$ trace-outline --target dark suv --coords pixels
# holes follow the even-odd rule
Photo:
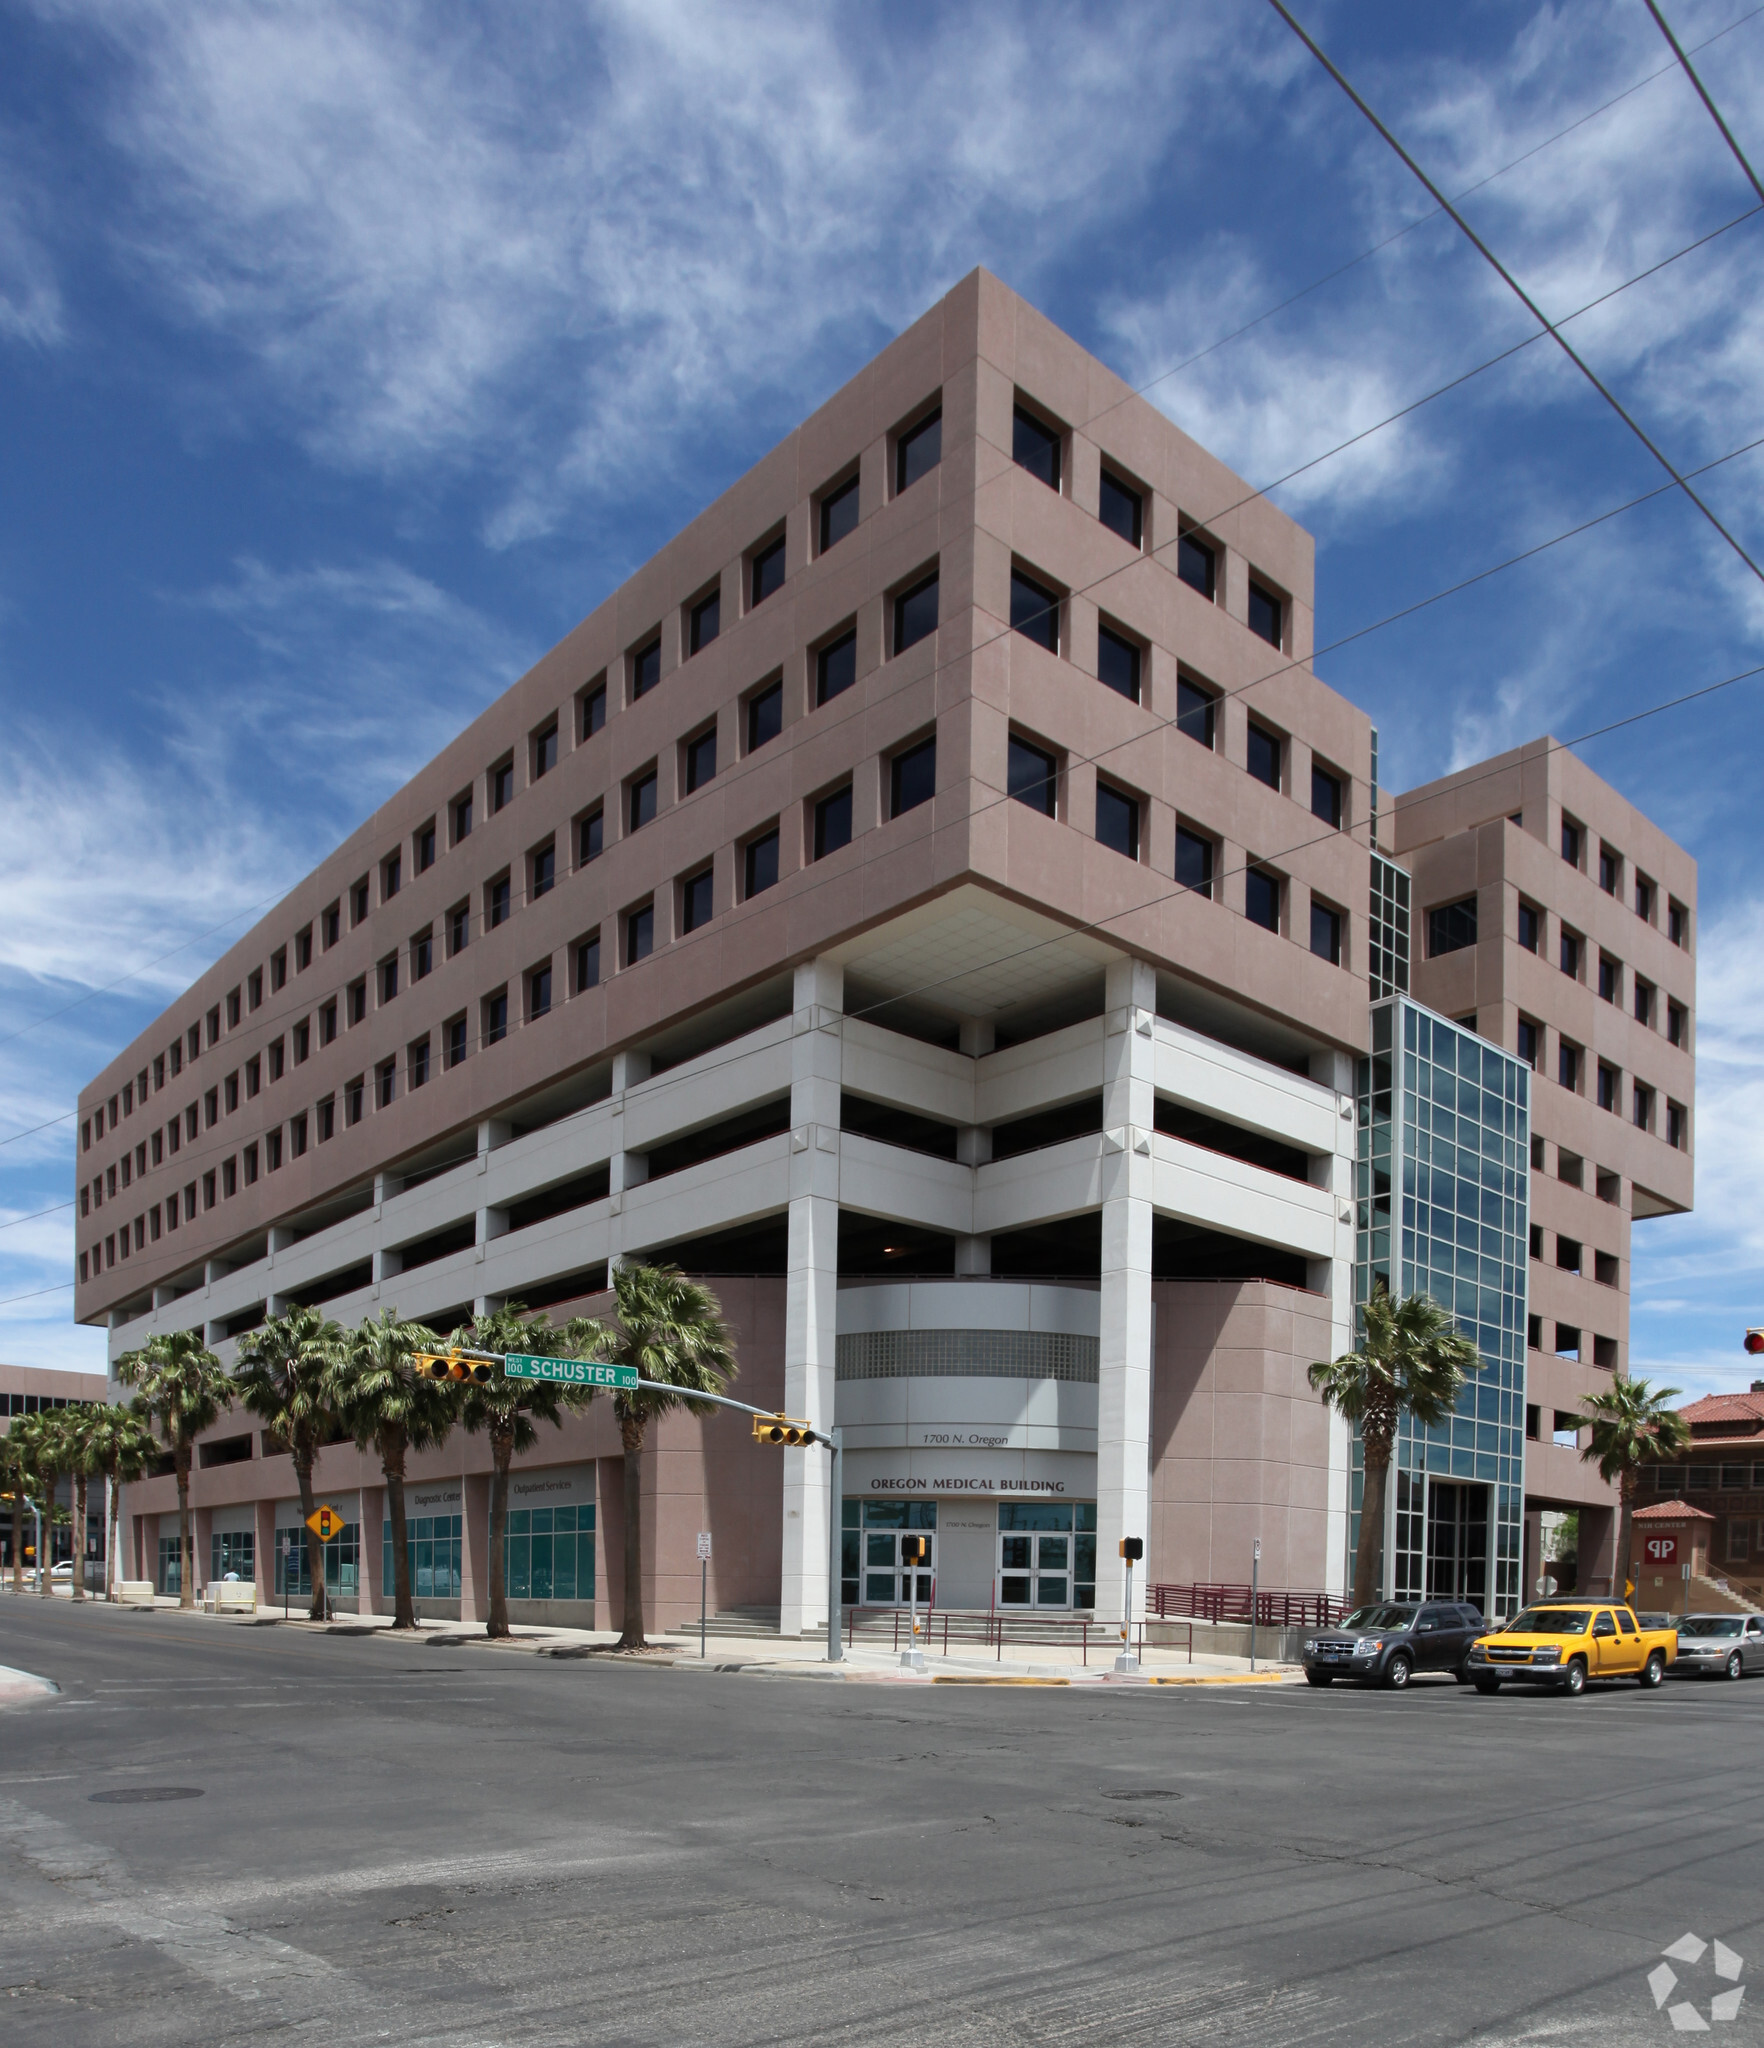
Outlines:
[[[1487,1626],[1479,1610],[1469,1604],[1437,1602],[1381,1602],[1354,1610],[1339,1627],[1320,1632],[1304,1644],[1304,1668],[1309,1684],[1327,1687],[1337,1676],[1402,1689],[1419,1672],[1449,1672],[1466,1683],[1465,1660],[1470,1647]]]

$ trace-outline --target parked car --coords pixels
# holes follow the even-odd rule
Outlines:
[[[1678,1652],[1672,1667],[1675,1675],[1716,1676],[1737,1680],[1752,1672],[1764,1670],[1764,1614],[1700,1613],[1684,1615],[1677,1624]]]
[[[1674,1658],[1677,1639],[1673,1629],[1643,1629],[1633,1611],[1625,1604],[1564,1598],[1526,1608],[1501,1630],[1482,1636],[1468,1651],[1468,1672],[1479,1693],[1494,1694],[1506,1680],[1547,1686],[1578,1697],[1590,1679],[1634,1677],[1645,1690],[1658,1686]]]
[[[1675,1617],[1668,1611],[1634,1610],[1639,1626],[1645,1629],[1663,1630],[1674,1629],[1676,1625]]]
[[[1307,1682],[1320,1688],[1342,1678],[1401,1689],[1419,1672],[1449,1672],[1464,1682],[1466,1656],[1472,1642],[1487,1628],[1483,1615],[1473,1605],[1441,1602],[1382,1602],[1358,1608],[1340,1625],[1305,1641],[1304,1663]]]

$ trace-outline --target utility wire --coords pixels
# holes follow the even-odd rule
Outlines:
[[[1764,186],[1670,26],[1656,0],[1644,0],[1679,64],[1689,79],[1760,200],[1764,203]]]
[[[74,1206],[73,1199],[69,1200],[24,1216],[15,1217],[0,1223],[0,1230],[9,1229]]]
[[[1756,578],[1764,583],[1764,570],[1565,336],[1440,189],[1281,0],[1269,2],[1387,144],[1460,229],[1462,233],[1609,406]]]

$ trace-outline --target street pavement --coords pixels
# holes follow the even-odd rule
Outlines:
[[[940,1685],[872,1670],[838,1682],[791,1669],[717,1670],[734,1645],[713,1642],[709,1667],[533,1653],[447,1638],[349,1634],[0,1596],[0,1663],[49,1677],[61,1692],[0,1708],[0,2038],[75,2048],[273,2042],[508,2048],[540,2043],[938,2043],[1083,2048],[1092,2043],[1664,2042],[1672,2009],[1743,1989],[1731,2042],[1760,2038],[1744,1975],[1764,1972],[1764,1795],[1754,1763],[1764,1722],[1764,1683],[1595,1689],[1579,1702],[1424,1683],[1401,1695],[1264,1683],[1185,1687]]]

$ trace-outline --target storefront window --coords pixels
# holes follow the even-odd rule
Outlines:
[[[413,1598],[458,1599],[461,1592],[462,1516],[454,1515],[407,1519],[407,1533]],[[392,1530],[389,1518],[382,1524],[382,1593],[387,1600],[395,1597]]]
[[[312,1592],[310,1546],[310,1534],[302,1524],[276,1531],[276,1568],[275,1597],[309,1598]],[[328,1593],[352,1597],[358,1592],[359,1524],[346,1524],[337,1536],[323,1546],[324,1583]]]
[[[211,1533],[210,1581],[223,1580],[232,1574],[242,1581],[252,1581],[255,1577],[255,1535],[251,1532]]]
[[[506,1520],[504,1551],[505,1592],[510,1599],[591,1601],[594,1597],[595,1509],[593,1505],[509,1510]]]

